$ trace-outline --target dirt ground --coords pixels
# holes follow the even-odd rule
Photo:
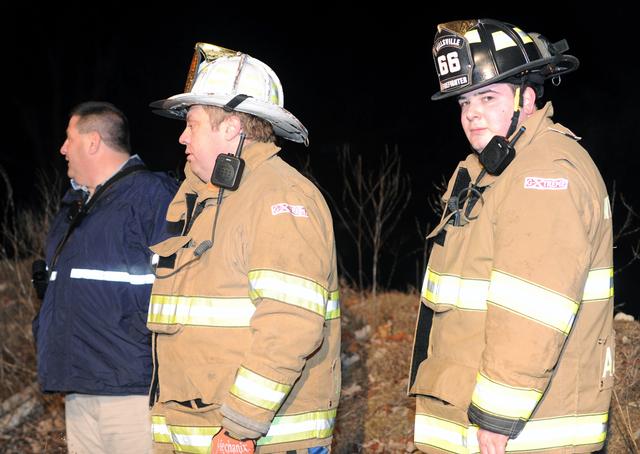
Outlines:
[[[413,430],[414,400],[406,396],[408,367],[418,299],[416,295],[396,292],[382,294],[377,299],[361,297],[358,293],[346,291],[342,294],[343,308],[343,382],[341,403],[336,426],[333,452],[340,454],[363,453],[401,453],[414,452]],[[37,410],[24,422],[8,432],[1,425],[7,421],[0,416],[0,453],[12,454],[39,453],[66,453],[64,434],[64,410],[60,396],[42,396],[34,387],[33,352],[28,326],[32,316],[28,307],[20,307],[4,288],[0,287],[0,333],[21,333],[16,341],[5,337],[1,339],[2,355],[0,398],[4,399],[20,390],[37,404]],[[640,442],[640,323],[636,321],[617,321],[616,374],[615,396],[612,402],[610,431],[607,452],[613,454],[635,453]]]

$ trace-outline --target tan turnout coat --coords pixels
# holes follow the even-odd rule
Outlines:
[[[486,174],[471,191],[462,177],[462,186],[454,189],[457,176],[468,171],[470,183],[476,182],[482,168],[475,153],[459,164],[444,197],[446,202],[459,195],[459,215],[446,211],[439,226],[430,234],[435,240],[425,278],[416,333],[409,393],[418,396],[414,438],[418,447],[425,452],[478,453],[477,426],[510,436],[507,451],[588,452],[600,449],[605,438],[614,369],[612,238],[611,213],[605,185],[594,163],[571,131],[551,121],[552,107],[550,103],[524,122],[526,131],[516,143],[516,159],[497,178]]]
[[[160,257],[156,273],[167,277],[155,279],[147,325],[155,334],[156,390],[152,387],[154,401],[153,424],[156,446],[187,452],[204,452],[225,417],[246,428],[266,435],[258,439],[258,452],[276,452],[330,444],[340,392],[340,313],[334,239],[330,212],[318,189],[277,156],[278,148],[272,144],[256,143],[245,148],[246,167],[238,190],[225,192],[218,218],[212,247],[196,259],[193,254],[204,241],[211,240],[217,205],[218,189],[201,181],[187,170],[187,177],[169,209],[167,220],[184,223],[183,234],[152,247]]]

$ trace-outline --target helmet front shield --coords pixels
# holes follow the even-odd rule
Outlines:
[[[471,53],[468,42],[464,35],[470,27],[474,25],[476,21],[461,21],[457,23],[444,24],[438,25],[438,32],[436,35],[432,51],[440,86],[441,93],[447,93],[454,90],[459,90],[464,88],[472,83],[472,76],[473,62]]]

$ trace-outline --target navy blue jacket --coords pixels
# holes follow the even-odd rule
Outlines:
[[[96,201],[90,212],[72,232],[52,268],[52,261],[56,248],[69,228],[69,213],[75,201],[82,197],[82,191],[70,190],[64,196],[61,209],[54,220],[46,241],[46,258],[51,276],[38,317],[34,321],[33,326],[37,349],[39,382],[44,392],[73,392],[101,395],[147,394],[152,370],[150,333],[145,326],[153,278],[148,247],[170,236],[165,218],[167,207],[177,189],[176,182],[166,175],[143,170],[125,176],[111,185]],[[125,164],[124,168],[143,163],[135,156]]]

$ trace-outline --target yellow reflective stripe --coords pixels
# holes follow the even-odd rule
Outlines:
[[[339,295],[339,291],[334,291],[329,294],[329,299],[327,303],[325,318],[327,320],[338,318],[341,316],[340,304]]]
[[[172,443],[170,432],[166,424],[166,418],[163,416],[151,416],[152,423],[152,427],[153,441],[159,443]]]
[[[606,437],[608,413],[574,416],[530,421],[516,439],[509,441],[507,448],[513,450],[532,450],[553,447],[585,445],[603,443]]]
[[[462,454],[475,453],[479,452],[477,437],[477,426],[466,427],[449,421],[426,415],[416,414],[414,430],[414,442],[417,444],[423,444],[446,450],[458,454]]]
[[[230,392],[239,398],[249,403],[262,408],[273,411],[277,410],[293,386],[277,382],[255,373],[241,366],[236,375],[235,381],[230,390]]]
[[[225,298],[176,296],[152,294],[149,305],[148,322],[160,324],[176,324],[223,327],[248,327],[255,308],[249,298]]]
[[[255,270],[248,273],[250,285],[249,295],[253,301],[258,298],[269,298],[310,310],[324,317],[326,313],[326,306],[329,295],[328,291],[320,285],[313,281],[304,278],[270,270]]]
[[[525,44],[533,42],[532,38],[526,33],[521,30],[521,29],[517,27],[513,27],[513,29],[520,37]]]
[[[478,373],[476,385],[472,397],[472,403],[483,410],[494,415],[509,418],[515,418],[528,419],[542,396],[542,392],[534,389],[517,388],[497,383]]]
[[[590,270],[585,285],[584,292],[582,297],[582,301],[606,299],[613,297],[613,276],[614,272],[613,268],[603,268],[605,269]]]
[[[171,425],[166,425],[166,418],[163,416],[152,416],[152,421],[153,441],[159,443],[172,443],[175,451],[179,452],[199,454],[205,454],[209,453],[212,437],[220,430],[220,426],[194,427]]]
[[[607,413],[588,415],[573,415],[547,419],[535,420],[530,420],[516,439],[508,440],[507,451],[528,451],[595,444],[602,443],[606,437]],[[477,437],[478,426],[472,425],[468,427],[428,415],[416,414],[414,434],[414,440],[416,444],[428,445],[459,454],[474,454],[479,452]]]
[[[489,302],[548,326],[567,334],[569,333],[578,309],[578,303],[563,295],[499,271],[493,269],[491,277],[488,300]]]
[[[425,276],[422,292],[422,296],[426,299],[437,305],[447,305],[469,310],[478,310],[482,311],[486,310],[486,302],[489,286],[489,282],[485,280],[473,279],[467,279],[456,276],[439,274],[428,267]]]
[[[331,410],[317,411],[295,415],[285,416],[276,416],[272,422],[268,433],[257,441],[257,446],[311,439],[315,438],[322,439],[331,437],[335,423],[336,409]]]
[[[478,43],[482,42],[479,34],[477,30],[470,30],[466,32],[464,36],[467,41],[471,44],[472,43]]]
[[[504,31],[501,30],[494,32],[493,31],[492,35],[494,46],[497,52],[505,48],[512,47],[516,47],[517,43],[507,34]]]
[[[218,428],[210,434],[184,433],[185,434],[178,433],[174,431],[175,427],[171,427],[174,451],[178,452],[198,454],[210,454],[211,442],[213,436],[220,430]],[[183,427],[180,429],[201,429],[199,428],[189,428]]]

